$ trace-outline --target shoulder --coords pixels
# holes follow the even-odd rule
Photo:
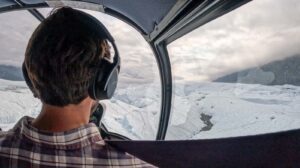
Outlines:
[[[11,137],[15,135],[16,131],[15,129],[11,129],[7,131],[2,131],[1,129],[0,134],[0,140],[6,139]]]
[[[0,131],[0,148],[3,147],[7,146],[11,146],[12,145],[8,145],[12,143],[15,136],[16,135],[15,130],[10,130],[8,131]]]
[[[0,131],[0,163],[3,164],[3,161],[7,161],[8,160],[4,158],[9,158],[11,155],[12,148],[15,142],[17,142],[14,140],[16,140],[15,136],[15,132],[14,130],[11,130],[7,131]]]
[[[7,131],[0,131],[0,147],[1,151],[6,147],[11,147],[12,145],[12,143],[17,143],[15,142],[20,140],[20,133],[21,125],[21,121],[25,119],[25,117],[24,117],[22,118],[15,124],[13,128]]]

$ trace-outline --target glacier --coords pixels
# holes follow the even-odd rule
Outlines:
[[[193,83],[189,84],[177,82],[174,86],[173,105],[169,126],[166,139],[170,140],[187,139],[206,139],[232,137],[261,134],[275,132],[300,128],[300,87],[291,85],[285,85],[267,86],[255,84],[221,83],[211,82]],[[109,130],[123,135],[134,140],[147,139],[151,140],[154,139],[157,131],[160,114],[160,88],[159,84],[151,83],[153,84],[141,84],[118,88],[114,97],[110,100],[102,101],[107,106],[103,121],[105,125]],[[41,107],[40,101],[32,96],[24,81],[12,81],[0,79],[0,95],[3,99],[0,102],[0,127],[4,130],[10,130],[18,120],[24,115],[35,117],[39,114]]]

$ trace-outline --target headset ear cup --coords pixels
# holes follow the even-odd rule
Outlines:
[[[113,98],[112,97],[117,87],[118,79],[118,72],[117,68],[114,68],[111,72],[108,78],[103,90],[105,91],[102,93],[101,97],[103,97],[107,99]]]
[[[86,13],[82,12],[82,16],[81,18],[83,22],[84,23],[88,25],[91,29],[91,30],[96,32],[100,39],[104,39],[109,41],[111,44],[113,48],[115,53],[113,59],[113,63],[110,62],[104,59],[103,58],[98,68],[95,76],[91,79],[88,91],[89,96],[93,99],[96,100],[110,99],[112,97],[115,90],[117,86],[119,70],[120,68],[120,59],[117,47],[112,36],[103,24],[98,20],[92,16]]]
[[[118,73],[119,75],[118,67],[106,60],[103,60],[103,61],[100,66],[97,73],[90,86],[89,91],[89,96],[95,100],[99,100],[110,99],[113,95],[116,89],[118,80]]]

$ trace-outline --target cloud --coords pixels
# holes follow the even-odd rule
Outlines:
[[[30,36],[32,32],[38,24],[39,23],[37,19],[33,18],[28,11],[16,11],[12,12],[4,13],[0,14],[0,23],[1,21],[0,28],[0,64],[2,64],[20,66],[22,61],[23,61],[26,47]]]
[[[191,33],[174,42],[168,47],[170,52],[171,60],[173,64],[173,73],[177,76],[183,77],[187,80],[204,80],[209,81],[229,73],[256,66],[259,66],[273,61],[300,54],[300,37],[300,18],[298,17],[300,12],[300,1],[294,0],[282,1],[260,0],[258,1],[253,1],[195,30]]]
[[[168,46],[170,58],[172,63],[173,76],[177,79],[184,80],[196,80],[209,81],[230,73],[251,67],[258,66],[277,60],[292,56],[300,53],[300,19],[299,15],[300,7],[300,1],[296,0],[277,1],[269,0],[257,0],[249,3],[195,30],[189,34],[177,40]],[[108,28],[114,37],[119,48],[122,59],[122,72],[127,79],[128,75],[133,75],[139,78],[143,77],[151,81],[158,80],[158,71],[156,62],[153,54],[149,46],[140,34],[133,28],[122,21],[99,12],[91,11],[87,11],[103,22]],[[0,15],[0,36],[1,64],[20,65],[23,59],[27,42],[32,32],[39,22],[26,11],[14,11],[16,12],[5,13]],[[50,9],[40,9],[46,15]]]
[[[124,22],[113,17],[99,12],[84,10],[99,19],[109,30],[114,37],[120,53],[122,66],[121,71],[121,80],[125,83],[129,83],[131,79],[127,77],[140,79],[140,82],[146,83],[159,82],[159,74],[155,58],[148,44],[139,32]],[[25,11],[17,11],[1,14],[0,15],[0,52],[0,64],[20,66],[23,61],[27,43],[32,33],[39,23],[39,21],[32,16],[29,12],[24,10]],[[44,16],[48,16],[51,10],[49,7],[44,9],[39,9]]]

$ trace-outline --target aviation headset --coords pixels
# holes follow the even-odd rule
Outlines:
[[[88,89],[88,94],[92,99],[97,100],[110,99],[113,95],[116,89],[118,80],[118,76],[120,69],[120,59],[116,44],[115,43],[113,38],[109,32],[103,24],[98,20],[92,16],[83,12],[79,11],[82,14],[78,17],[82,22],[88,26],[88,28],[95,32],[100,38],[108,40],[111,44],[114,50],[114,55],[112,63],[107,60],[102,58],[100,64],[98,64],[97,70],[95,76],[91,79],[89,88]],[[22,69],[24,78],[28,86],[33,93],[36,98],[37,96],[35,93],[33,85],[30,79],[24,62],[23,61]]]

